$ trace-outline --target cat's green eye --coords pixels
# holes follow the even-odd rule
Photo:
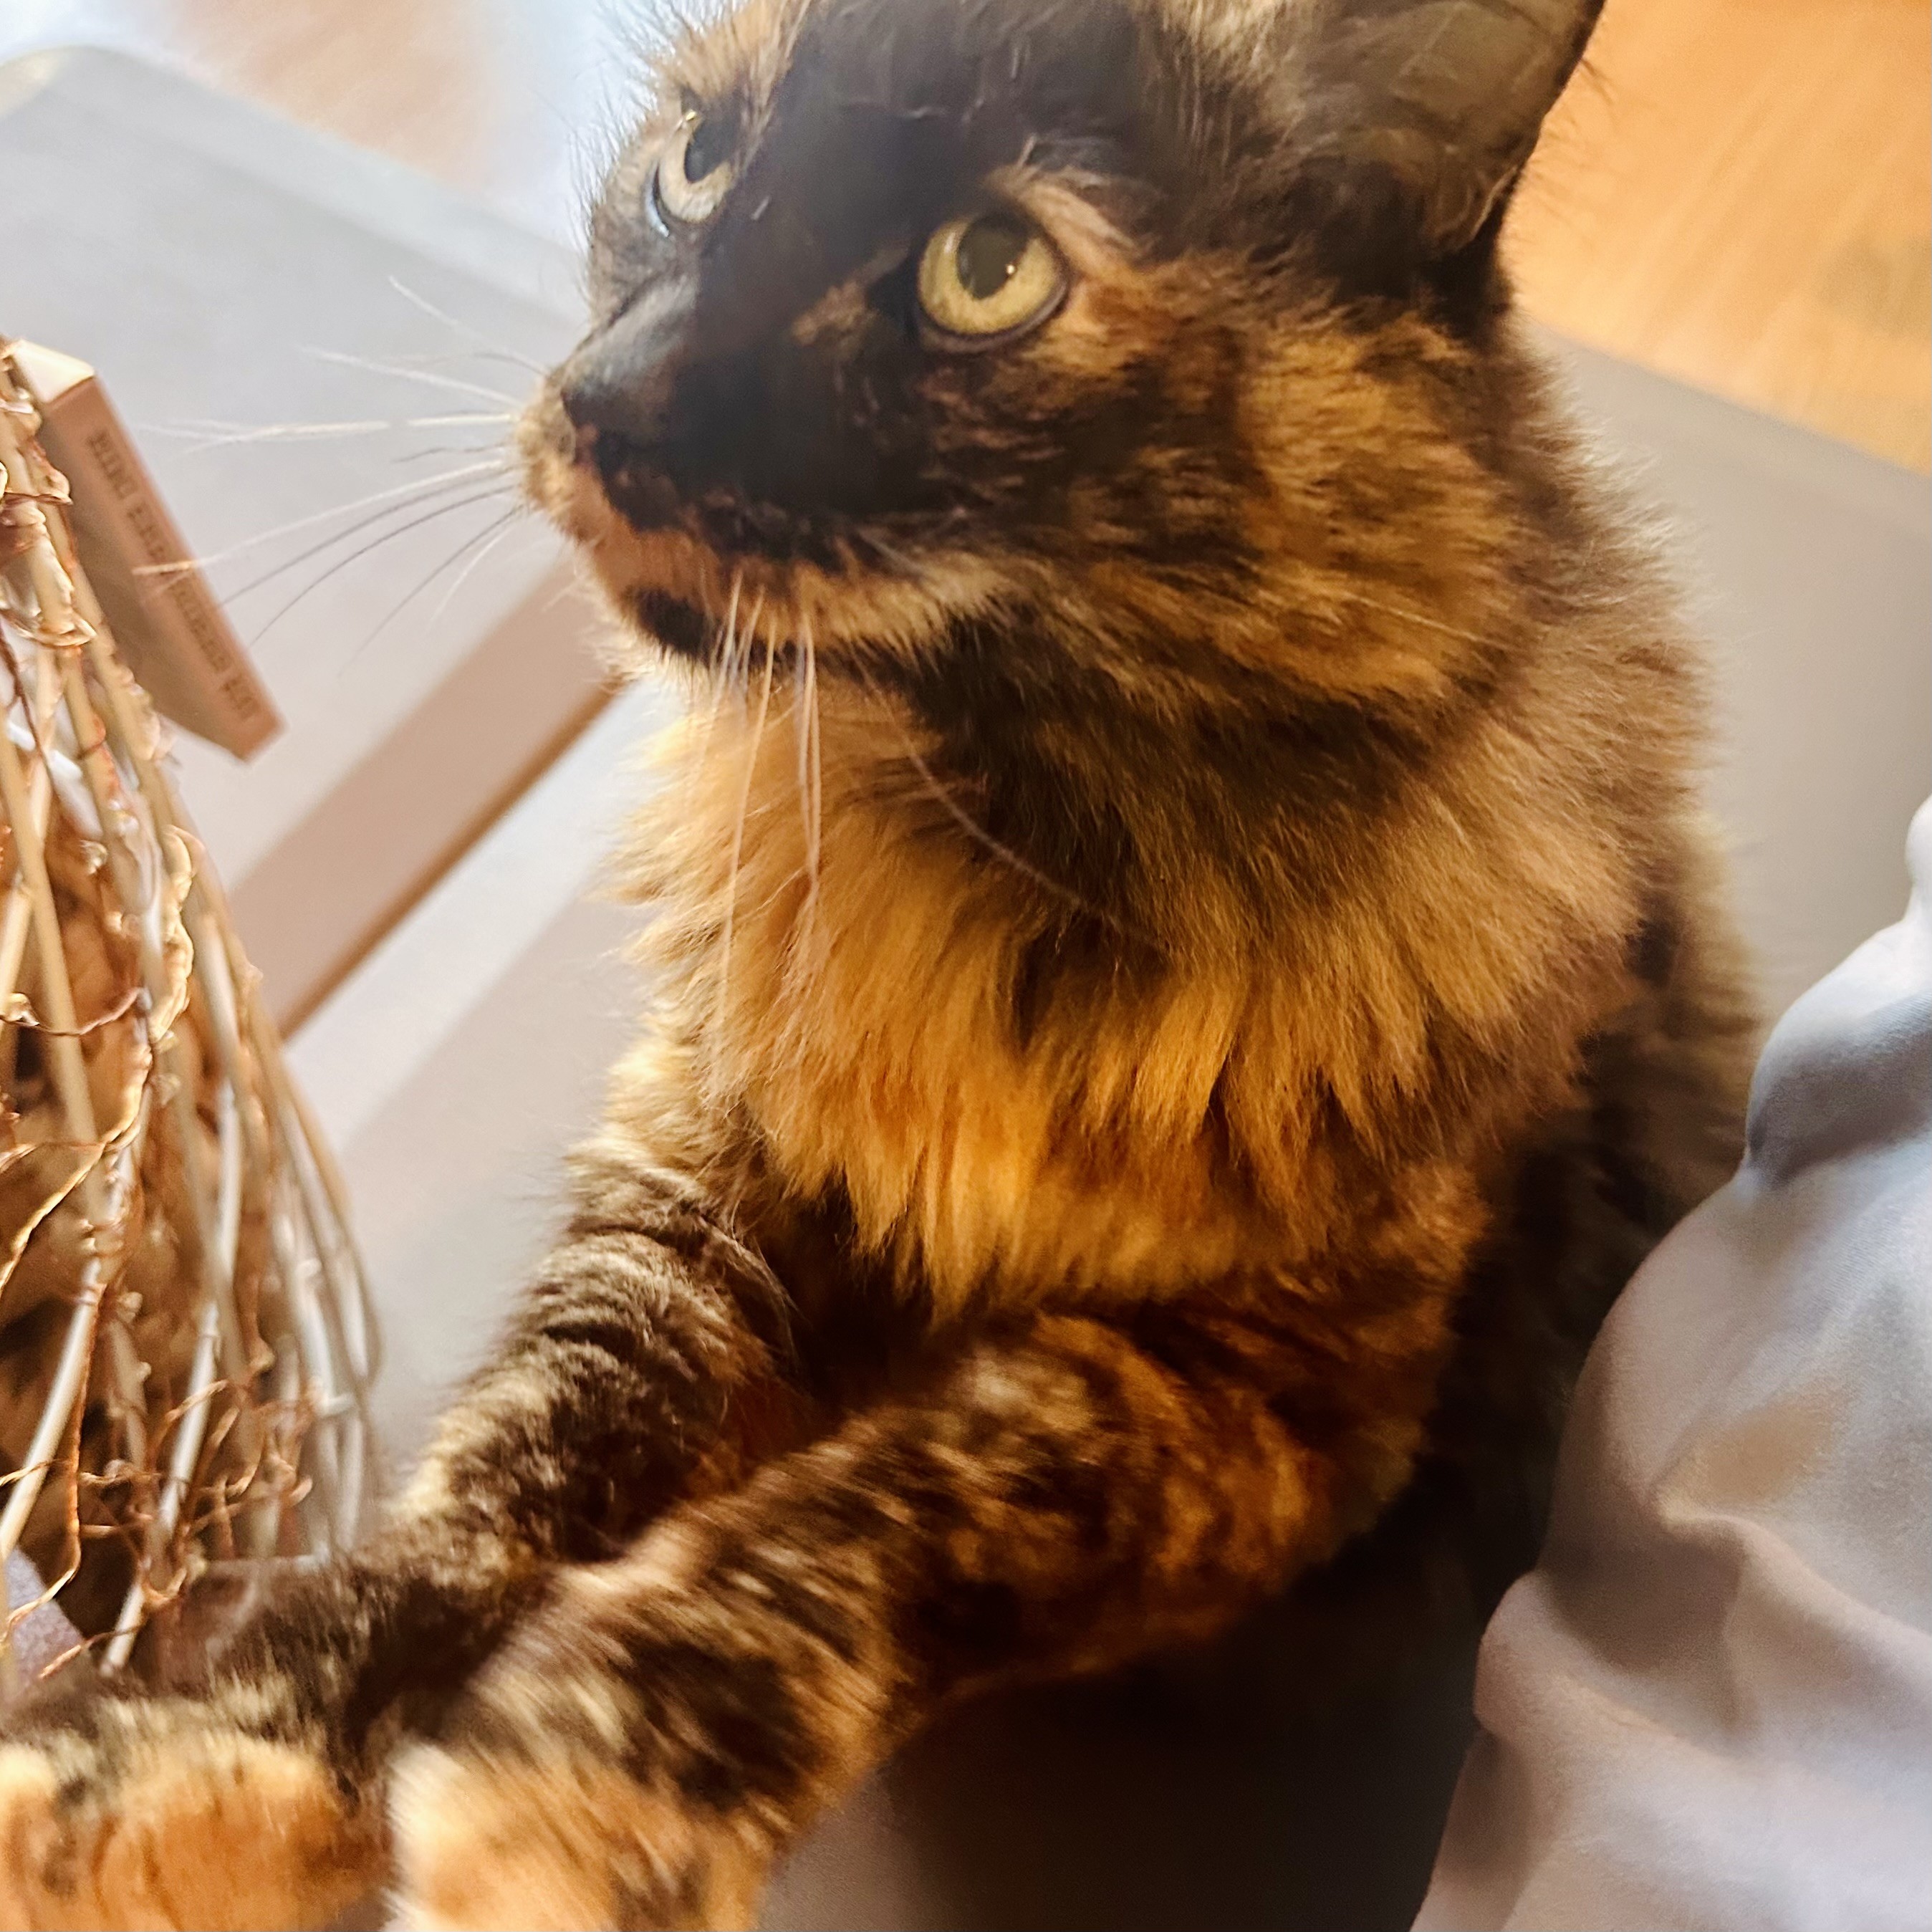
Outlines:
[[[707,116],[693,110],[686,111],[659,158],[653,178],[652,193],[660,211],[670,220],[688,226],[701,224],[717,210],[730,186],[735,172],[731,161],[736,133],[726,116]]]
[[[1066,272],[1058,254],[1036,230],[1015,212],[997,210],[948,222],[931,236],[921,258],[917,279],[920,302],[927,316],[941,333],[967,346],[988,346],[1043,321],[1058,304],[1066,287]]]

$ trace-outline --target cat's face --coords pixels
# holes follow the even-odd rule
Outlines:
[[[754,0],[666,56],[656,107],[612,175],[594,220],[592,332],[533,405],[524,432],[534,494],[584,548],[616,605],[675,653],[706,660],[753,632],[788,661],[808,634],[824,665],[948,686],[939,710],[968,705],[968,682],[1000,686],[982,704],[1095,679],[1164,711],[1284,689],[1352,702],[1364,692],[1433,691],[1456,675],[1455,638],[1484,632],[1507,506],[1492,461],[1493,213],[1588,29],[1585,0]],[[1385,622],[1389,601],[1432,614],[1419,628]]]
[[[710,34],[687,39],[668,62],[659,106],[613,176],[596,218],[592,264],[596,327],[538,414],[540,448],[581,462],[565,499],[598,537],[611,587],[674,650],[710,648],[726,585],[814,627],[820,647],[881,632],[904,645],[950,614],[996,595],[1011,560],[1093,541],[1096,519],[1126,524],[1138,548],[1201,540],[1225,507],[1238,402],[1196,317],[1205,252],[1242,241],[1185,231],[1204,201],[1203,158],[1180,142],[1174,76],[1146,26],[1114,0],[967,8],[938,0],[758,1]],[[643,543],[614,540],[607,510]],[[1186,502],[1190,470],[1206,485]]]

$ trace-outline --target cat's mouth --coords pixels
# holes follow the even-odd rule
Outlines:
[[[836,659],[842,652],[909,659],[936,646],[962,621],[982,614],[1011,593],[1012,586],[982,557],[957,551],[902,557],[885,566],[835,550],[832,562],[780,556],[721,538],[714,524],[672,502],[654,504],[652,524],[642,527],[620,509],[564,411],[554,382],[546,382],[525,412],[517,431],[526,494],[577,546],[612,607],[624,621],[681,660],[715,667],[756,647],[788,662],[802,646]]]

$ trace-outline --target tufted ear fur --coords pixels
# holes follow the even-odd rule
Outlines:
[[[1438,261],[1454,256],[1483,233],[1534,148],[1543,122],[1581,58],[1603,0],[1291,0],[1285,24],[1291,40],[1286,71],[1294,75],[1297,145],[1310,161],[1330,161],[1353,172],[1366,163],[1393,179],[1418,226],[1424,256]]]

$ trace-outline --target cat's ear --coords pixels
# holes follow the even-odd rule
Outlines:
[[[1304,152],[1336,161],[1381,167],[1400,182],[1420,224],[1424,253],[1438,258],[1454,255],[1482,231],[1534,148],[1544,120],[1578,64],[1603,0],[1290,0],[1298,129]]]

